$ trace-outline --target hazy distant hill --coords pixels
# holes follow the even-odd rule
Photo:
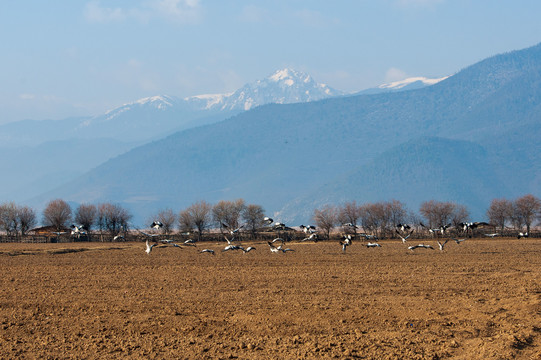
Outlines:
[[[289,69],[283,69],[266,78],[244,86],[232,94],[212,95],[203,95],[182,99],[167,95],[149,97],[125,104],[98,116],[55,120],[26,120],[0,125],[0,154],[5,154],[8,169],[7,176],[0,177],[0,199],[17,201],[39,194],[56,187],[70,180],[115,156],[143,143],[161,138],[177,131],[220,121],[246,109],[268,103],[287,103],[309,101],[342,94],[325,85],[315,82],[309,75]]]
[[[57,196],[72,201],[113,201],[129,206],[140,220],[163,206],[180,209],[202,199],[212,201],[242,197],[247,201],[262,204],[269,212],[277,211],[290,221],[306,221],[308,198],[313,204],[341,200],[351,192],[351,199],[361,203],[367,200],[388,199],[391,195],[416,209],[416,204],[426,197],[460,202],[470,207],[475,217],[482,216],[491,199],[527,193],[539,194],[539,163],[532,163],[539,155],[541,100],[541,44],[531,48],[496,56],[480,62],[435,85],[417,90],[371,95],[332,98],[312,103],[262,106],[218,123],[184,131],[140,147],[107,162],[67,185],[40,197],[41,202]]]

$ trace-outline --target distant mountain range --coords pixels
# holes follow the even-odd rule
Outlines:
[[[248,109],[269,103],[287,103],[312,101],[343,94],[338,91],[315,81],[308,75],[291,69],[283,69],[262,80],[247,84],[231,94],[193,96],[182,99],[177,97],[164,95],[145,98],[126,104],[96,116],[58,120],[26,120],[0,125],[0,152],[11,154],[6,161],[14,167],[9,176],[0,177],[0,199],[22,200],[35,196],[72,179],[113,157],[118,155],[146,142],[162,138],[174,132],[219,121]]]
[[[474,219],[482,219],[491,199],[504,197],[511,198],[529,193],[539,196],[541,187],[541,152],[538,144],[541,133],[541,44],[527,49],[495,56],[479,62],[436,84],[411,91],[394,91],[370,95],[341,96],[305,103],[263,105],[235,115],[225,120],[183,130],[164,138],[137,147],[102,164],[64,185],[33,199],[31,203],[37,206],[57,197],[76,203],[109,201],[127,206],[135,215],[136,221],[142,221],[159,209],[168,208],[179,210],[198,200],[215,201],[240,198],[262,205],[277,220],[295,224],[308,221],[315,206],[327,203],[338,204],[347,200],[362,202],[396,199],[402,201],[415,211],[422,200],[456,201],[470,208]],[[203,106],[231,110],[225,98],[198,97]]]

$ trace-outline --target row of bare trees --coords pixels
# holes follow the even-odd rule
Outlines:
[[[326,205],[314,210],[313,219],[320,231],[328,238],[334,228],[347,224],[351,224],[350,229],[361,228],[379,237],[392,236],[397,224],[420,224],[423,220],[429,228],[433,228],[449,224],[459,229],[459,224],[471,221],[470,214],[467,208],[463,205],[452,202],[443,202],[432,200],[424,202],[420,205],[419,212],[420,216],[411,211],[400,201],[393,200],[391,201],[370,203],[359,205],[354,201],[345,203],[338,206]],[[536,220],[541,220],[541,200],[530,194],[513,200],[501,199],[494,199],[487,211],[488,222],[503,232],[505,228],[511,228],[521,232],[525,227],[527,233]]]
[[[527,232],[529,233],[534,221],[541,219],[541,200],[533,195],[529,194],[524,196],[520,197],[515,200],[501,199],[494,199],[487,211],[487,217],[490,223],[492,224],[503,232],[505,228],[509,226],[515,229],[521,230],[525,227]]]
[[[328,238],[335,228],[349,223],[351,229],[361,228],[379,237],[392,236],[398,223],[418,224],[423,221],[430,227],[437,227],[444,224],[457,225],[471,220],[469,212],[465,206],[451,202],[429,201],[423,202],[419,209],[419,215],[409,210],[404,204],[396,200],[357,205],[355,201],[345,203],[338,206],[326,205],[314,210],[312,219],[322,235]],[[205,201],[199,201],[177,213],[170,209],[161,210],[148,219],[148,223],[159,220],[163,225],[161,231],[165,234],[172,234],[177,227],[182,233],[194,233],[201,239],[202,234],[212,228],[217,228],[221,230],[238,228],[242,224],[244,231],[248,231],[255,237],[257,230],[264,226],[265,211],[260,205],[248,204],[242,199],[231,201],[220,201],[213,205]],[[43,211],[42,225],[54,227],[57,232],[67,228],[73,223],[82,225],[89,231],[98,230],[100,234],[107,233],[114,236],[127,231],[132,217],[128,210],[118,205],[109,203],[95,204],[81,204],[74,210],[61,198],[49,202]],[[503,199],[493,199],[486,213],[489,223],[502,232],[507,228],[529,232],[531,228],[541,217],[541,200],[533,195],[529,194],[513,200]],[[29,206],[20,206],[10,201],[0,205],[0,230],[10,237],[26,236],[27,231],[37,225],[37,213]]]
[[[31,208],[27,206],[20,206],[11,201],[0,205],[0,230],[6,233],[8,237],[12,237],[25,236],[28,230],[29,230],[35,226],[37,222],[36,212]]]
[[[223,200],[213,205],[205,201],[200,201],[195,203],[183,210],[176,216],[174,212],[170,209],[160,211],[147,222],[160,221],[163,225],[162,230],[166,235],[173,231],[174,226],[178,223],[178,227],[182,233],[193,233],[197,234],[199,241],[204,232],[211,228],[218,228],[223,231],[225,226],[229,229],[234,229],[239,228],[242,224],[243,230],[251,232],[254,237],[258,228],[261,228],[264,224],[265,211],[260,205],[254,204],[246,204],[243,199],[238,199],[233,201],[227,201]]]
[[[81,204],[73,211],[70,205],[62,199],[57,199],[48,203],[43,212],[43,225],[53,227],[58,231],[68,228],[73,222],[83,226],[89,232],[95,229],[99,230],[100,234],[107,233],[114,236],[128,230],[130,221],[132,217],[128,210],[116,204],[104,203],[96,205],[92,204]]]

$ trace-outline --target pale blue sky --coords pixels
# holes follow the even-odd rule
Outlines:
[[[263,78],[283,67],[290,67],[309,73],[318,81],[340,90],[352,92],[410,76],[443,77],[492,55],[535,45],[541,41],[541,0],[276,0],[272,1],[224,0],[77,0],[0,0],[0,123],[30,118],[39,119],[98,114],[120,105],[143,97],[161,94],[180,96],[233,91],[244,84]]]

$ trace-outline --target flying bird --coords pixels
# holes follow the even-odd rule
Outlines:
[[[485,222],[463,222],[458,224],[462,229],[464,231],[472,230],[477,228],[478,227],[486,226],[491,225]]]
[[[274,225],[274,229],[277,230],[285,230],[285,226],[286,227],[284,223],[276,222]]]
[[[316,232],[316,230],[315,226],[309,225],[310,226],[301,225],[299,226],[305,234],[312,234]]]
[[[274,246],[272,242],[268,242],[269,248],[270,246],[270,251],[274,253],[278,253],[280,252],[284,253],[290,251],[294,251],[293,249],[287,248],[284,249],[281,244],[279,247]]]
[[[381,245],[377,243],[370,243],[366,244],[366,247],[381,247]]]
[[[526,238],[530,237],[529,236],[528,232],[524,233],[523,232],[519,232],[517,236],[517,239]]]
[[[225,247],[222,251],[223,252],[233,250],[244,250],[243,247],[236,245],[229,245]]]
[[[405,237],[401,235],[401,233],[397,230],[396,232],[401,239],[403,243],[406,243],[408,238],[412,235],[413,231],[413,230],[406,236]]]
[[[409,231],[411,228],[411,226],[407,224],[400,224],[400,223],[396,225],[396,228],[403,232],[405,231]]]
[[[275,221],[272,218],[268,217],[264,217],[263,222],[264,220],[265,224],[269,225],[273,223]]]
[[[215,255],[215,251],[211,249],[204,249],[199,252],[201,253],[209,253],[213,255]]]
[[[245,253],[247,253],[253,250],[256,250],[256,248],[251,246],[245,249],[243,248],[240,249]]]
[[[363,233],[364,234],[360,234],[358,235],[362,236],[367,240],[373,240],[377,242],[378,241],[378,237],[376,235],[372,235]]]
[[[499,235],[499,233],[491,233],[487,234],[483,234],[488,237],[493,238]]]
[[[312,240],[315,242],[319,241],[318,240],[318,234],[316,233],[311,234],[309,237],[303,238],[305,239],[300,240],[301,242],[305,241]]]
[[[352,239],[351,235],[348,234],[343,236],[343,241],[340,241],[340,246],[341,244],[343,253],[345,253],[347,246],[350,246],[352,243]]]
[[[434,249],[431,245],[419,244],[417,245],[409,246],[408,249],[413,251],[415,249],[419,248]]]
[[[155,229],[159,229],[163,227],[163,223],[159,221],[154,221],[151,225],[150,227]]]
[[[438,239],[437,241],[440,251],[443,251],[444,249],[445,244],[451,239],[447,238],[444,242],[440,242]]]
[[[156,244],[157,243],[155,243],[151,245],[150,245],[148,240],[146,240],[146,247],[145,252],[149,255],[153,248]]]
[[[230,226],[224,223],[221,223],[222,227],[223,227],[229,230],[230,235],[234,236],[236,234],[246,225],[244,224],[235,229],[230,229]]]
[[[71,235],[85,235],[87,230],[85,226],[83,225],[79,225],[79,226],[72,224],[71,226],[72,232],[71,230]]]
[[[467,239],[462,239],[452,238],[452,240],[453,240],[458,244],[459,244]]]

